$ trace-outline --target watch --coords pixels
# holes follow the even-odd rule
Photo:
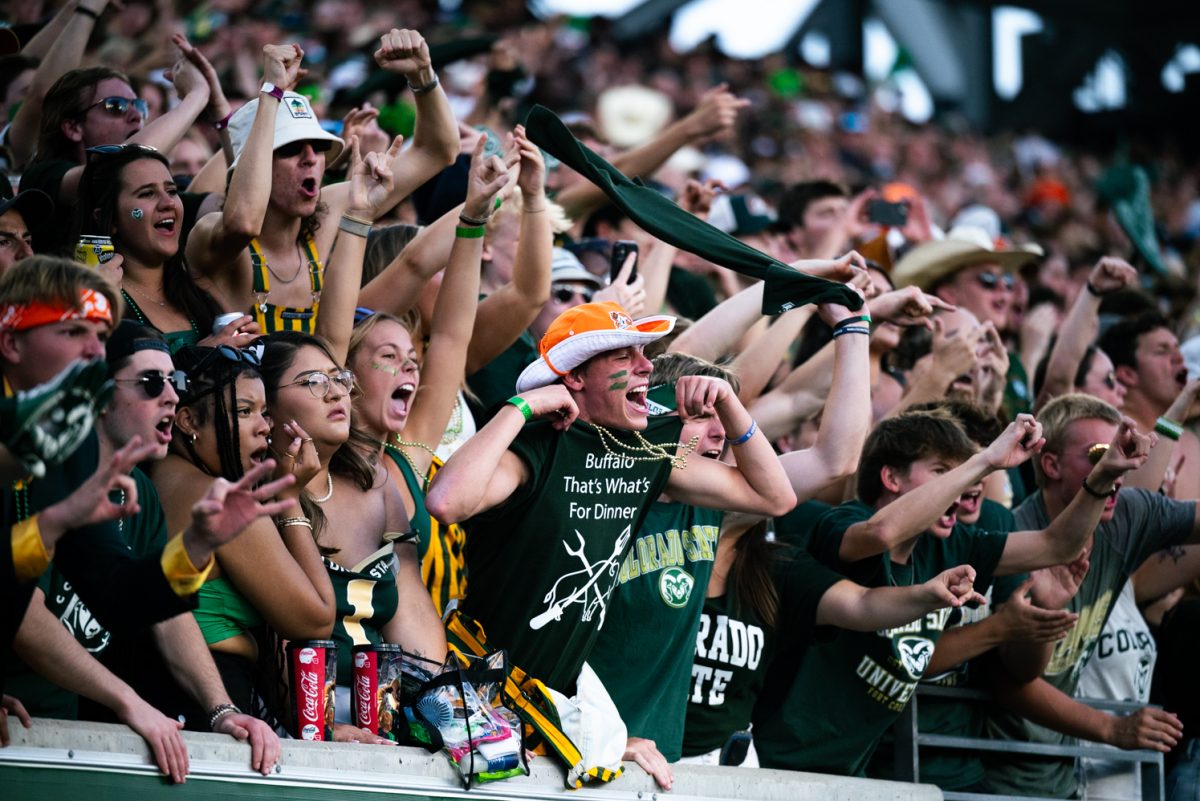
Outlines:
[[[265,93],[273,97],[278,101],[282,102],[284,94],[284,90],[269,82],[264,82],[260,89],[260,93]]]

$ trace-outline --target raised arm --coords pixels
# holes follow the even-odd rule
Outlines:
[[[28,163],[36,149],[44,99],[52,85],[65,73],[79,66],[98,18],[105,10],[108,4],[107,0],[80,0],[76,3],[66,2],[51,22],[22,50],[23,54],[41,58],[31,87],[9,129],[7,143],[13,154],[14,166],[19,167]]]
[[[413,91],[417,114],[411,145],[394,158],[391,168],[396,180],[386,203],[381,204],[381,213],[386,212],[443,169],[453,164],[459,152],[459,135],[456,120],[431,64],[428,47],[421,34],[413,30],[393,29],[381,38],[380,47],[375,53],[376,62],[383,69],[405,75]],[[341,215],[348,196],[348,187],[344,183],[326,188],[322,195],[332,213]]]
[[[720,303],[673,340],[669,348],[670,352],[684,353],[713,362],[718,361],[731,351],[739,340],[753,324],[762,318],[763,283],[757,282],[732,297]]]
[[[506,499],[528,479],[528,467],[509,448],[526,421],[525,414],[514,405],[505,404],[487,425],[464,443],[435,475],[427,492],[426,505],[431,514],[444,524],[457,523],[495,506]],[[555,429],[564,430],[578,417],[578,408],[567,389],[559,383],[528,391],[519,395],[529,407],[532,417],[547,417],[553,420]]]
[[[405,426],[403,438],[434,448],[442,438],[464,376],[467,350],[472,337],[480,282],[480,269],[483,238],[479,227],[463,224],[457,229],[445,274],[439,289],[430,327],[430,338],[425,353],[421,387]],[[507,166],[498,156],[484,157],[484,141],[481,137],[473,154],[463,215],[476,220],[486,217],[496,196],[508,180]],[[422,448],[410,455],[419,475],[428,470],[432,455]],[[536,146],[521,138],[522,158],[527,160],[537,153]]]
[[[1014,532],[1008,535],[1003,553],[995,572],[1000,575],[1024,572],[1069,562],[1077,557],[1092,535],[1108,502],[1110,493],[1117,490],[1120,479],[1129,471],[1145,463],[1155,438],[1153,434],[1139,434],[1132,419],[1124,418],[1110,446],[1086,478],[1085,488],[1079,490],[1064,510],[1044,530]]]
[[[779,458],[798,498],[807,499],[831,483],[854,473],[871,423],[869,346],[868,321],[862,321],[846,307],[835,304],[823,304],[819,309],[822,319],[834,329],[833,349],[834,353],[833,378],[816,442],[811,448],[786,454]],[[838,333],[839,329],[848,330],[852,333]]]
[[[271,193],[275,120],[280,101],[267,93],[259,93],[256,114],[229,185],[223,210],[205,216],[197,222],[188,240],[187,253],[189,267],[199,274],[224,283],[234,279],[228,272],[238,269],[238,256],[261,232]],[[263,48],[263,79],[286,91],[292,88],[300,73],[303,52],[297,44],[268,45]]]
[[[923,533],[969,488],[991,472],[1021,464],[1042,447],[1041,426],[1029,415],[1020,415],[987,448],[946,473],[902,495],[876,512],[870,519],[856,524],[847,529],[839,547],[839,558],[846,562],[853,562],[883,553]]]
[[[1126,262],[1117,258],[1105,257],[1099,260],[1089,275],[1086,290],[1079,292],[1061,327],[1047,364],[1045,379],[1036,399],[1035,410],[1039,409],[1055,397],[1074,391],[1074,381],[1076,373],[1088,347],[1095,340],[1099,326],[1099,309],[1102,297],[1136,284],[1137,271]]]
[[[797,500],[787,475],[772,447],[726,381],[704,376],[687,376],[676,381],[678,408],[694,418],[717,413],[735,450],[736,467],[714,460],[698,458],[688,459],[686,467],[671,470],[666,490],[674,499],[708,508],[778,517],[794,508]]]
[[[1164,434],[1153,448],[1146,463],[1126,476],[1124,486],[1141,488],[1157,493],[1163,486],[1167,470],[1174,461],[1178,473],[1180,462],[1198,457],[1195,437],[1185,430],[1182,437],[1177,440]],[[1200,380],[1193,380],[1188,382],[1162,416],[1169,421],[1186,421],[1200,389]],[[1195,496],[1186,494],[1190,488],[1184,487],[1177,481],[1171,497],[1190,498]]]
[[[740,99],[728,91],[727,84],[721,84],[705,92],[695,110],[668,127],[646,144],[614,156],[611,163],[624,174],[633,177],[646,177],[653,174],[679,149],[690,143],[731,132],[736,122],[738,111],[750,104],[748,100]],[[560,193],[556,199],[564,208],[572,219],[581,219],[604,203],[605,197],[599,188],[586,181],[572,186]]]
[[[322,295],[321,310],[316,323],[316,333],[328,341],[336,362],[346,363],[358,297],[369,230],[366,220],[373,220],[378,214],[378,204],[384,202],[394,182],[390,167],[404,140],[398,135],[385,153],[369,152],[363,159],[358,138],[353,136],[346,144],[351,153],[349,170],[350,204],[340,221],[336,246],[325,270],[325,289]]]

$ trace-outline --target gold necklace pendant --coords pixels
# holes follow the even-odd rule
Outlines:
[[[588,422],[599,434],[599,438],[607,453],[615,457],[629,459],[635,461],[669,461],[674,469],[685,469],[687,465],[687,456],[696,450],[700,439],[694,435],[685,446],[678,443],[660,444],[649,443],[637,430],[632,432],[638,442],[636,446],[625,443],[604,427],[594,423]],[[616,453],[609,444],[610,439],[613,444],[626,452],[623,454]],[[632,456],[633,453],[644,453],[648,456]],[[671,453],[672,448],[677,452]]]

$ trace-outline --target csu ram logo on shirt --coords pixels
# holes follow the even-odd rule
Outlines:
[[[691,595],[695,582],[694,577],[678,567],[671,567],[661,572],[659,580],[659,592],[664,602],[669,606],[675,608],[682,608],[686,606]]]
[[[719,527],[710,525],[694,525],[683,530],[671,529],[657,533],[641,535],[637,538],[622,562],[618,578],[620,585],[644,575],[648,581],[656,581],[658,594],[665,604],[674,609],[685,609],[692,600],[696,579],[686,567],[689,563],[712,562],[715,558]]]

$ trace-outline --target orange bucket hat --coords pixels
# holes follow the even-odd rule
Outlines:
[[[516,389],[519,393],[551,384],[594,356],[609,351],[627,347],[647,344],[669,334],[674,328],[675,318],[671,316],[653,316],[635,320],[616,302],[599,302],[578,305],[562,313],[549,327],[539,343],[540,358],[525,368],[517,380]]]

